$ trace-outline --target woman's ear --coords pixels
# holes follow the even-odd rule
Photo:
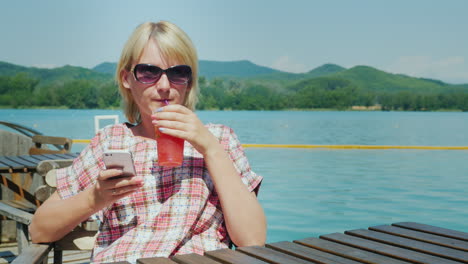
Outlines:
[[[128,79],[130,76],[129,72],[126,70],[122,70],[120,73],[120,77],[122,84],[125,88],[130,89],[131,87],[129,82]]]

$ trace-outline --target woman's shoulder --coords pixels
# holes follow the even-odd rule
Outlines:
[[[205,125],[210,131],[211,132],[216,135],[220,134],[231,133],[233,132],[232,128],[231,128],[228,126],[221,124],[217,124],[209,123]]]
[[[230,145],[231,144],[238,144],[238,138],[236,134],[232,128],[228,126],[221,124],[209,124],[205,125],[207,126],[209,130],[214,136],[218,138],[222,144]]]
[[[114,124],[108,125],[102,128],[98,133],[109,135],[117,135],[128,136],[133,135],[131,132],[130,127],[134,125],[132,125],[128,123],[117,123],[119,124]]]
[[[133,138],[133,135],[127,123],[118,123],[120,124],[116,124],[108,125],[100,129],[91,141],[91,145],[98,145],[105,144],[111,141],[115,141],[116,140],[121,142],[123,141],[127,141],[132,138]]]

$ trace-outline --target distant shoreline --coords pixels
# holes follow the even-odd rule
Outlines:
[[[373,106],[369,107],[361,106],[352,106],[354,107],[344,109],[330,108],[310,108],[304,109],[296,108],[292,108],[273,110],[256,110],[238,109],[232,110],[234,109],[196,109],[196,111],[273,111],[289,111],[293,112],[298,111],[318,112],[327,111],[336,111],[359,112],[463,112],[462,110],[456,109],[449,109],[427,110],[422,110],[418,111],[412,110],[383,110],[380,108]],[[119,110],[123,111],[123,109],[119,107],[103,108],[96,108],[84,109],[78,108],[56,107],[41,107],[15,108],[0,106],[0,110],[35,110],[33,109],[42,110]]]

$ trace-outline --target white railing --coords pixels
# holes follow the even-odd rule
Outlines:
[[[119,116],[117,115],[96,115],[95,117],[94,115],[95,130],[95,134],[99,131],[100,127],[100,121],[103,120],[110,119],[114,119],[114,123],[117,124],[119,123]]]

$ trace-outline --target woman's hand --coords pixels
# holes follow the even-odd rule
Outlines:
[[[152,116],[152,123],[159,128],[159,132],[186,140],[200,153],[205,156],[211,149],[215,149],[219,146],[219,142],[215,136],[209,131],[199,119],[196,114],[187,108],[181,105],[168,105],[157,110]]]
[[[107,206],[124,197],[129,195],[137,190],[142,187],[144,182],[143,177],[139,176],[131,176],[121,177],[123,171],[116,169],[110,169],[101,171],[96,183],[94,186],[90,196],[89,202],[91,207],[99,210]]]

